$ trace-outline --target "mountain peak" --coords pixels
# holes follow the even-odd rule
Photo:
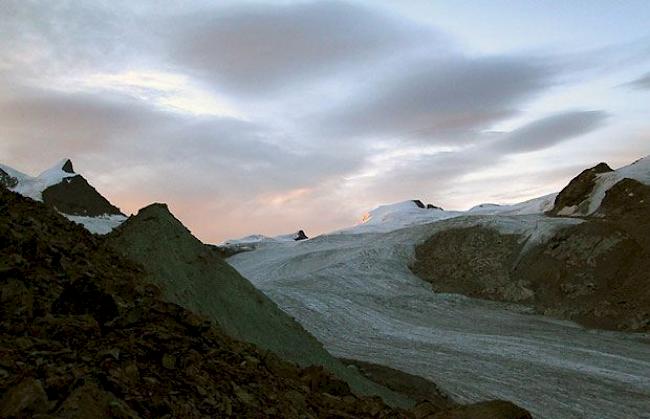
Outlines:
[[[73,167],[73,165],[70,159],[65,159],[65,161],[61,168],[61,170],[62,170],[67,173],[73,174],[75,173]]]
[[[154,202],[144,207],[139,210],[137,215],[164,215],[173,217],[173,215],[169,209],[168,205],[165,203]]]
[[[199,241],[193,237],[191,232],[171,212],[167,204],[163,203],[153,203],[140,209],[137,214],[128,218],[117,230],[126,231],[140,228],[144,228],[148,230],[155,230],[160,237],[165,237],[169,239],[183,237]]]

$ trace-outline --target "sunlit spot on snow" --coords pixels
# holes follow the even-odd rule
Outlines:
[[[145,70],[141,71],[132,70],[127,72],[115,73],[98,73],[85,76],[75,80],[78,86],[87,89],[111,90],[126,94],[167,110],[180,113],[186,113],[196,115],[208,115],[246,119],[244,115],[223,97],[219,97],[212,92],[203,88],[186,76],[181,74]]]

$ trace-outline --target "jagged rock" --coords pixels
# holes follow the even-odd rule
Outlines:
[[[61,168],[64,172],[73,174],[74,172],[75,174],[72,163],[70,159],[67,159]]]
[[[553,208],[547,213],[550,215],[571,215],[575,213],[586,213],[586,210],[589,205],[589,197],[595,185],[596,175],[613,171],[606,163],[599,163],[599,164],[582,172],[569,183],[557,196]]]
[[[296,241],[305,240],[309,238],[305,233],[303,230],[299,230],[296,234],[294,240]]]
[[[443,210],[443,208],[436,206],[432,204],[427,204],[426,208],[428,209],[432,209]]]
[[[324,370],[322,366],[310,366],[304,370],[301,379],[312,391],[317,391],[337,396],[338,395],[343,395],[350,394],[350,389],[347,383],[341,380],[337,379],[331,374]]]

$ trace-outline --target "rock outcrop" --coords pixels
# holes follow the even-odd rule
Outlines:
[[[432,209],[443,210],[442,208],[429,203],[430,204],[424,204],[421,200],[417,199],[411,201],[418,207],[424,209]]]
[[[434,291],[448,293],[459,292],[474,298],[497,299],[505,299],[511,301],[521,301],[531,297],[532,293],[513,277],[511,270],[515,263],[521,248],[519,237],[515,235],[504,235],[493,229],[479,226],[463,228],[455,228],[439,232],[416,249],[416,261],[411,270],[419,277],[431,282]]]
[[[66,159],[61,168],[61,170],[67,173],[73,174],[75,173],[74,170],[72,162],[70,159]]]
[[[426,401],[429,411],[438,412],[460,406],[454,401],[435,384],[421,377],[410,374],[385,366],[356,360],[346,359],[342,359],[342,362],[350,367],[357,369],[363,375],[369,379],[379,383],[396,392],[407,395],[418,402]]]
[[[650,331],[650,187],[632,179],[623,179],[608,190],[598,211],[583,222],[560,230],[549,239],[532,246],[525,246],[526,237],[502,234],[486,226],[450,229],[441,231],[416,248],[416,260],[411,270],[421,278],[431,283],[435,292],[455,292],[478,298],[521,303],[531,306],[540,313],[576,321],[589,327],[631,331]]]
[[[614,171],[607,164],[602,162],[590,169],[586,169],[573,179],[570,182],[556,197],[553,208],[547,213],[550,215],[571,215],[575,213],[586,213],[588,208],[590,195],[596,184],[596,175]]]
[[[309,238],[304,231],[305,230],[299,230],[294,236],[294,240],[297,241],[306,240]]]

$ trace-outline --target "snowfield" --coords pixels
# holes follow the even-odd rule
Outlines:
[[[99,216],[92,217],[88,216],[76,216],[61,213],[67,219],[83,226],[90,232],[94,234],[105,235],[111,232],[125,221],[126,221],[128,217],[121,215],[112,215],[106,214]]]
[[[260,244],[256,251],[234,255],[229,262],[320,340],[336,356],[382,364],[433,380],[462,402],[499,398],[508,399],[530,410],[536,418],[648,418],[650,410],[650,336],[587,330],[573,323],[530,314],[524,308],[514,305],[476,300],[457,295],[432,293],[430,286],[413,275],[407,267],[413,258],[415,245],[442,229],[480,224],[493,226],[504,232],[518,232],[529,243],[545,239],[557,229],[581,220],[551,218],[538,215],[516,216],[465,216],[384,232],[369,232],[356,228],[299,242],[268,242]]]

